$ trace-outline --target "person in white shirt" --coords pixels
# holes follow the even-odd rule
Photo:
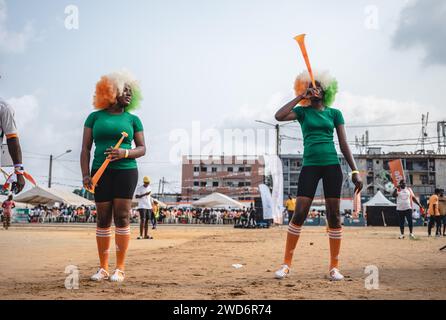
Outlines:
[[[21,146],[19,141],[18,132],[16,125],[13,108],[0,98],[0,133],[1,143],[3,140],[4,136],[6,136],[8,150],[13,161],[16,179],[12,184],[12,192],[16,194],[20,193],[23,189],[25,185],[24,170],[22,159],[22,155]]]
[[[413,211],[413,201],[421,208],[423,207],[415,196],[411,188],[408,188],[404,180],[401,180],[398,188],[394,190],[393,196],[397,198],[397,212],[399,217],[400,223],[400,228],[401,234],[399,239],[405,239],[404,231],[405,233],[405,221],[407,220],[410,232],[410,238],[414,239],[415,237],[413,233],[413,219],[412,215]]]
[[[151,190],[150,183],[150,178],[146,176],[143,180],[144,184],[140,186],[136,189],[135,196],[138,201],[138,206],[137,208],[140,215],[140,236],[136,239],[143,239],[143,230],[144,232],[144,239],[153,239],[153,237],[149,236],[148,231],[148,224],[151,219],[152,213],[153,215],[152,208]]]

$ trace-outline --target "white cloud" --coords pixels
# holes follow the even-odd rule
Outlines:
[[[0,0],[0,52],[13,53],[21,53],[25,51],[29,42],[33,38],[35,34],[34,29],[31,23],[27,23],[20,32],[13,31],[7,30],[6,23],[8,16],[6,1],[4,0]]]
[[[33,95],[26,95],[21,97],[14,97],[7,100],[8,104],[12,106],[15,111],[15,115],[18,128],[26,128],[31,122],[35,120],[38,115],[39,107],[39,103],[37,98]]]

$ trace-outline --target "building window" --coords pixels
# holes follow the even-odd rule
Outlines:
[[[247,187],[251,187],[251,182],[245,182],[245,186]]]
[[[193,185],[195,186],[193,187],[199,187],[199,185],[200,185],[198,181],[194,181]]]
[[[206,187],[207,186],[207,182],[201,182],[200,185],[202,187]]]
[[[201,172],[207,172],[207,167],[201,167]]]
[[[234,170],[234,168],[232,167],[228,167],[227,170],[229,172],[233,172]]]
[[[252,170],[252,168],[250,167],[246,167],[245,170],[247,172],[251,172]]]
[[[428,177],[427,175],[420,175],[421,184],[423,185],[427,185],[429,184]]]
[[[238,187],[244,187],[245,183],[244,185],[244,182],[239,182],[238,185]]]
[[[194,167],[194,172],[199,172],[200,168],[198,167]]]
[[[214,181],[212,185],[214,187],[219,187],[219,182],[218,181]]]
[[[234,187],[234,183],[232,181],[228,181],[227,183],[226,181],[226,186],[229,187]]]
[[[367,161],[367,170],[372,171],[373,171],[373,160],[369,159]]]
[[[217,168],[216,167],[212,167],[212,172],[215,173],[217,172]]]
[[[243,167],[239,167],[238,170],[238,172],[245,172],[245,168]]]

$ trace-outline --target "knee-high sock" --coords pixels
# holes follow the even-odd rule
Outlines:
[[[342,236],[342,228],[338,229],[329,229],[328,236],[329,234],[330,252],[330,271],[334,268],[339,268],[339,256],[341,244]]]
[[[96,231],[96,236],[98,252],[99,257],[100,261],[100,267],[107,271],[108,271],[108,267],[110,250],[110,246],[112,234],[111,228],[97,228]]]
[[[291,266],[292,262],[293,255],[302,230],[302,226],[298,226],[293,224],[294,223],[290,223],[287,236],[285,254],[284,260],[284,264]]]
[[[125,267],[125,263],[126,253],[129,245],[130,239],[130,226],[122,228],[116,228],[115,232],[116,254],[116,268],[122,271],[124,271]]]

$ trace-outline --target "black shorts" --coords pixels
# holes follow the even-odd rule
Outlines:
[[[138,209],[138,213],[139,211],[141,221],[147,221],[151,220],[152,216],[153,213],[151,209]]]
[[[110,202],[114,199],[133,199],[134,193],[137,185],[138,179],[138,169],[126,169],[122,170],[114,169],[106,169],[106,170],[100,179],[95,189],[95,202],[99,203],[106,202]],[[93,170],[91,174],[93,177],[97,170]]]
[[[343,180],[343,173],[340,165],[329,165],[327,166],[307,166],[303,167],[299,177],[298,186],[298,190],[297,197],[303,197],[314,198],[320,178],[323,180],[323,185],[325,198],[334,198],[340,199],[341,195]]]

